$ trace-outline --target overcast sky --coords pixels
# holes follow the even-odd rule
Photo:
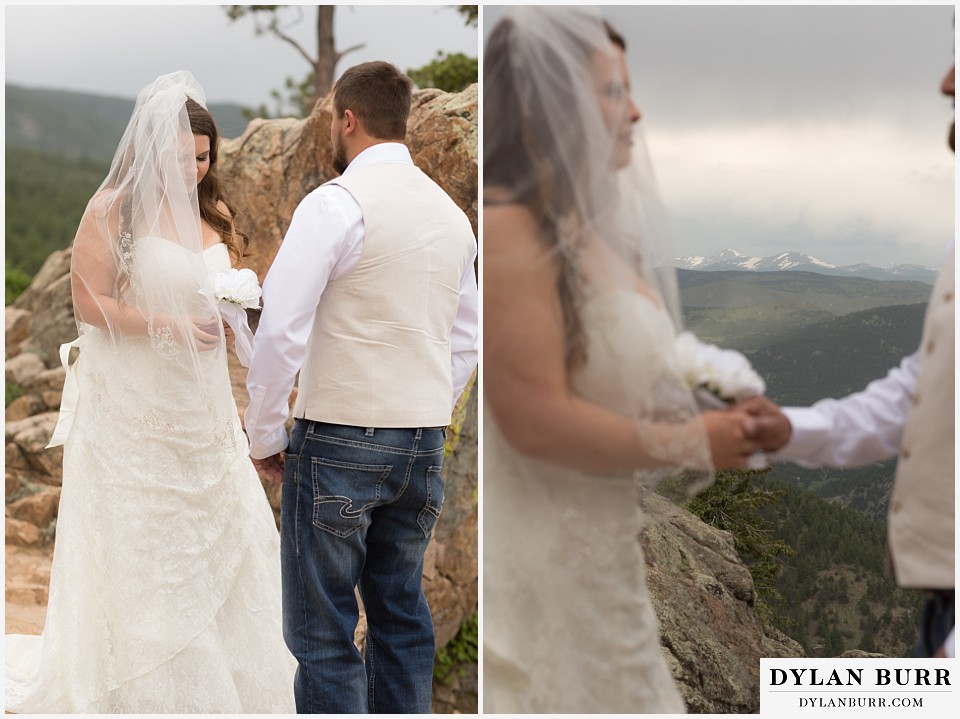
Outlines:
[[[271,35],[256,36],[252,17],[230,21],[221,5],[188,5],[40,6],[5,6],[5,57],[6,81],[26,86],[85,91],[134,99],[138,91],[159,75],[181,69],[191,70],[203,87],[210,102],[231,102],[251,106],[270,101],[270,90],[280,88],[288,75],[302,81],[310,68],[294,47]],[[353,64],[373,60],[388,60],[404,70],[429,63],[438,50],[478,56],[479,32],[466,24],[454,6],[422,5],[406,6],[340,5],[335,12],[335,37],[338,50],[366,42],[366,48],[346,55],[336,69],[340,72]],[[316,6],[290,6],[279,13],[286,32],[315,55]]]
[[[750,255],[766,256],[797,250],[836,264],[870,263],[878,266],[906,262],[939,267],[942,248],[954,235],[954,158],[946,144],[947,130],[954,117],[953,100],[940,94],[939,85],[954,60],[953,5],[932,6],[648,6],[604,8],[604,15],[626,38],[634,97],[643,114],[642,124],[664,199],[672,217],[677,255],[712,254],[728,247]],[[502,16],[504,8],[483,6],[484,34]]]

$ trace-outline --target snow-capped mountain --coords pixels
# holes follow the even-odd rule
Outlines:
[[[804,271],[837,276],[852,276],[880,280],[913,280],[933,284],[937,275],[936,270],[918,265],[902,264],[886,267],[876,267],[865,263],[843,266],[831,264],[800,252],[786,252],[765,258],[748,256],[731,249],[727,249],[709,257],[691,256],[676,259],[675,266],[681,269],[704,271],[752,271],[759,272],[782,271]]]

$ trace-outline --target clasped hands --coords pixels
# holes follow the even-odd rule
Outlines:
[[[284,471],[284,461],[283,452],[261,459],[251,458],[259,476],[263,479],[269,482],[282,482]]]
[[[221,323],[217,318],[201,319],[190,317],[188,325],[184,326],[170,321],[168,325],[181,345],[188,346],[193,343],[199,351],[208,351],[216,349],[220,343],[220,335],[218,327]],[[222,325],[224,336],[229,339],[234,333],[227,323],[223,320]]]
[[[714,467],[721,469],[744,467],[752,454],[757,451],[768,452],[779,450],[789,441],[792,429],[789,421],[777,405],[764,397],[757,396],[732,406],[727,410],[704,412],[701,416],[710,439],[710,447]]]
[[[792,429],[790,422],[779,406],[763,396],[755,396],[736,405],[732,409],[746,412],[752,420],[749,424],[746,434],[748,439],[752,440],[756,445],[757,450],[765,452],[774,452],[784,447],[791,437]]]

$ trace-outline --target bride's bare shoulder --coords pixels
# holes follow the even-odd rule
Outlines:
[[[510,254],[532,252],[542,252],[543,248],[540,239],[540,220],[529,207],[512,199],[505,189],[496,187],[484,188],[483,205],[483,239],[485,256],[489,252]]]

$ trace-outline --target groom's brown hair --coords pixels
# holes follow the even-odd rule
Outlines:
[[[412,97],[412,81],[392,64],[380,60],[354,66],[345,71],[334,86],[334,106],[338,117],[343,117],[345,110],[350,109],[359,120],[365,132],[375,138],[385,140],[404,140]]]

